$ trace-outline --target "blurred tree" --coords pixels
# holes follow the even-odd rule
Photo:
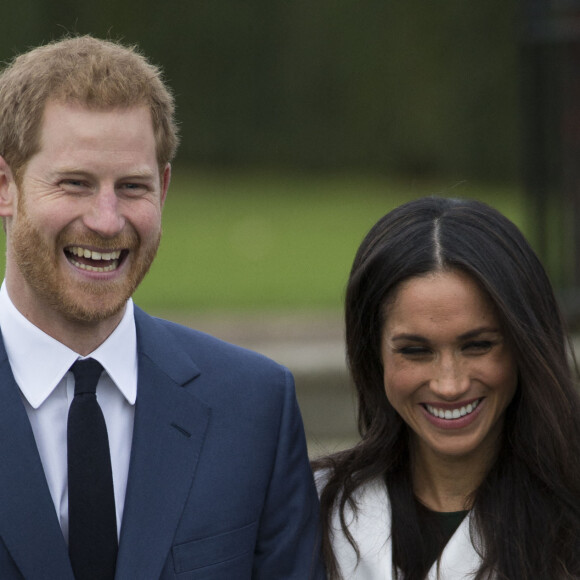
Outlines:
[[[478,3],[450,0],[390,2],[383,0],[294,0],[197,0],[186,4],[180,0],[166,0],[162,5],[152,0],[103,0],[97,3],[86,0],[23,0],[3,8],[3,34],[0,38],[0,59],[5,60],[31,46],[62,36],[65,32],[88,33],[138,44],[154,62],[161,64],[176,94],[183,137],[179,158],[182,163],[355,169],[418,175],[437,174],[453,178],[515,178],[518,162],[516,0],[490,0]]]

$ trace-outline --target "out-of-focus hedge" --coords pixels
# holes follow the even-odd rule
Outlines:
[[[3,4],[1,13],[0,60],[7,60],[31,46],[62,36],[65,32],[90,33],[136,43],[163,69],[176,94],[183,137],[179,161],[185,164],[224,166],[256,165],[282,167],[347,168],[418,175],[440,175],[453,178],[512,179],[517,176],[519,159],[518,16],[516,1],[414,0],[191,0],[101,0],[20,0]]]

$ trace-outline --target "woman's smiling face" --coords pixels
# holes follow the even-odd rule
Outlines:
[[[381,346],[385,389],[388,399],[410,429],[418,460],[449,458],[472,458],[480,456],[486,462],[497,450],[505,412],[517,389],[517,367],[514,355],[504,335],[494,307],[488,296],[470,276],[456,270],[446,270],[408,279],[400,285],[386,307]]]

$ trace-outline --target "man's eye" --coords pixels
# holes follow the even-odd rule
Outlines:
[[[84,192],[89,189],[89,185],[85,182],[81,180],[73,179],[66,179],[60,181],[58,185],[65,192],[71,193],[75,194]]]
[[[121,185],[124,187],[130,189],[147,189],[149,188],[149,184],[140,182],[127,182]]]
[[[131,195],[138,195],[142,194],[148,190],[147,186],[141,183],[134,183],[125,183],[121,185],[121,189]]]

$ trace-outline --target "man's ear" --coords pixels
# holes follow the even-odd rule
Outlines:
[[[0,217],[9,217],[15,214],[17,196],[17,188],[13,173],[10,167],[2,156],[0,156]]]
[[[163,173],[161,177],[161,206],[163,206],[165,202],[171,178],[171,164],[167,163],[164,169]]]

